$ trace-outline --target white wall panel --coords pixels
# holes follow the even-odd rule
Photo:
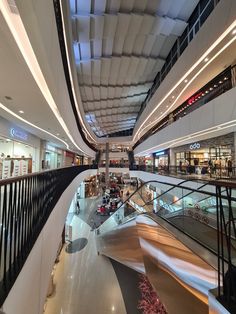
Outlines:
[[[94,1],[94,13],[96,14],[100,14],[104,13],[106,5],[106,0],[98,0]]]

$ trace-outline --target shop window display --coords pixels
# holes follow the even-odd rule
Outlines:
[[[32,173],[33,169],[33,158],[35,154],[35,148],[24,143],[17,142],[9,139],[4,138],[0,138],[0,179],[4,179],[21,175],[25,175],[29,173]]]

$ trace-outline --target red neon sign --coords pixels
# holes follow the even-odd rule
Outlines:
[[[203,92],[201,92],[193,96],[188,100],[188,104],[190,105],[194,102],[200,97],[202,96]]]

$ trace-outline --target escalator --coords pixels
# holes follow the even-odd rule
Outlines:
[[[100,254],[107,256],[141,273],[146,274],[158,293],[169,313],[209,313],[209,291],[221,285],[222,279],[218,272],[217,229],[217,207],[213,210],[216,194],[212,192],[212,187],[205,182],[200,184],[194,189],[189,187],[189,182],[186,181],[176,185],[158,181],[150,181],[145,183],[134,192],[128,198],[120,207],[97,231],[97,248]],[[140,197],[138,206],[133,206],[133,210],[130,214],[130,206],[146,188],[150,184],[156,187],[157,195],[148,201]],[[231,243],[233,260],[236,256],[236,252],[233,238]],[[221,193],[225,210],[227,210],[226,193]],[[211,212],[207,214],[206,207],[211,204]],[[151,206],[156,206],[156,214],[150,210]],[[142,212],[135,209],[142,207]],[[212,303],[218,303],[215,298]],[[229,245],[225,241],[224,246]]]

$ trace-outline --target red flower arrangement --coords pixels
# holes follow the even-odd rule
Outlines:
[[[159,298],[149,281],[147,277],[144,275],[140,275],[139,290],[140,288],[142,298],[139,302],[138,305],[138,309],[142,310],[144,314],[167,314],[167,312],[164,306],[159,299]]]

